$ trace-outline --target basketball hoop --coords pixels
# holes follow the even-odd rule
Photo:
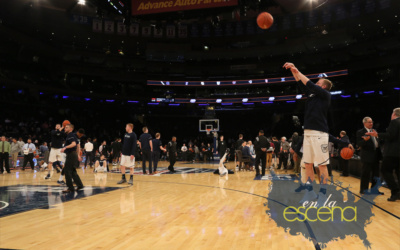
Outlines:
[[[211,131],[211,128],[207,128],[206,130],[206,134],[209,135],[210,135]]]

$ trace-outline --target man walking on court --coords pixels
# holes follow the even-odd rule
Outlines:
[[[175,165],[177,155],[176,144],[176,138],[177,137],[173,136],[171,141],[167,144],[167,151],[169,156],[170,164],[168,167],[168,170],[172,173],[174,173],[175,172],[174,167],[174,163]]]
[[[150,134],[148,133],[148,129],[147,127],[143,127],[142,132],[143,130],[143,134],[139,137],[139,145],[141,149],[142,153],[142,164],[143,174],[146,174],[146,161],[150,162],[149,163],[149,174],[152,174],[152,159],[151,155],[153,150],[152,138]]]
[[[124,139],[122,147],[121,160],[121,167],[122,179],[116,184],[121,184],[126,182],[125,172],[125,168],[128,167],[130,168],[130,179],[128,183],[128,184],[133,185],[133,178],[135,162],[135,156],[137,144],[137,137],[133,130],[134,125],[132,123],[128,123],[126,126],[126,132],[124,136]]]
[[[66,158],[65,165],[63,171],[65,175],[67,189],[62,192],[65,193],[70,193],[75,191],[72,180],[77,186],[76,192],[84,188],[83,184],[78,174],[77,173],[76,168],[79,167],[79,158],[80,150],[79,141],[76,134],[74,132],[73,134],[74,126],[75,125],[69,124],[65,126],[65,131],[67,134],[65,141],[65,147],[61,149],[61,153],[66,152]]]
[[[270,146],[268,140],[264,135],[264,131],[260,129],[259,134],[256,138],[254,145],[256,154],[255,165],[256,173],[256,177],[260,176],[260,169],[259,171],[260,160],[261,162],[262,173],[261,175],[263,176],[265,175],[266,163],[266,154],[267,150]]]
[[[305,107],[304,128],[303,157],[303,161],[305,162],[307,182],[306,187],[307,192],[304,198],[310,201],[317,198],[317,196],[313,190],[314,172],[313,165],[318,166],[320,171],[321,180],[318,203],[319,207],[326,199],[326,185],[329,174],[328,176],[327,164],[329,163],[328,140],[329,142],[327,115],[331,100],[331,95],[329,91],[332,87],[331,81],[322,78],[315,84],[311,81],[298,70],[293,63],[285,63],[283,67],[287,69],[290,69],[297,82],[304,85],[303,87],[306,91],[308,96]]]
[[[158,162],[160,158],[161,151],[165,151],[167,150],[162,147],[162,143],[160,139],[161,135],[160,133],[156,133],[155,138],[156,136],[156,138],[152,140],[153,149],[152,156],[153,169],[153,173],[156,173]]]

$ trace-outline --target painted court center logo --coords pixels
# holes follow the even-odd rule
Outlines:
[[[287,232],[294,236],[301,234],[306,238],[312,241],[317,249],[325,248],[328,242],[342,240],[347,236],[357,236],[363,243],[366,248],[371,248],[371,244],[368,240],[365,228],[371,221],[374,216],[372,212],[373,201],[379,194],[373,190],[369,194],[360,198],[356,196],[346,188],[341,187],[342,183],[337,182],[324,185],[325,192],[320,190],[320,184],[312,183],[313,190],[307,189],[306,186],[301,186],[299,180],[287,179],[287,180],[280,178],[271,170],[272,179],[269,189],[268,201],[264,204],[267,208],[266,212],[271,219],[275,221],[278,227],[282,227]],[[377,185],[375,190],[381,186]]]

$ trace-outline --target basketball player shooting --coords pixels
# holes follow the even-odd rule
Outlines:
[[[317,198],[317,196],[313,190],[312,182],[314,181],[314,172],[313,165],[318,166],[320,171],[321,181],[319,194],[321,199],[326,196],[326,185],[328,178],[327,164],[329,164],[329,160],[328,143],[329,139],[327,119],[327,115],[331,99],[331,95],[329,91],[333,85],[328,79],[320,78],[316,84],[311,81],[298,70],[293,63],[287,63],[282,66],[286,69],[290,69],[296,81],[301,83],[306,87],[308,91],[306,91],[308,95],[306,103],[304,121],[303,159],[305,164],[307,181],[306,185],[307,193],[305,197],[308,201]],[[318,199],[318,203],[320,203],[320,199]]]

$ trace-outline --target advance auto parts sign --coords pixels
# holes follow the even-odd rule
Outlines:
[[[195,9],[210,8],[230,6],[237,5],[239,0],[132,0],[132,15],[138,15],[158,13],[165,12],[169,12],[187,10]]]

